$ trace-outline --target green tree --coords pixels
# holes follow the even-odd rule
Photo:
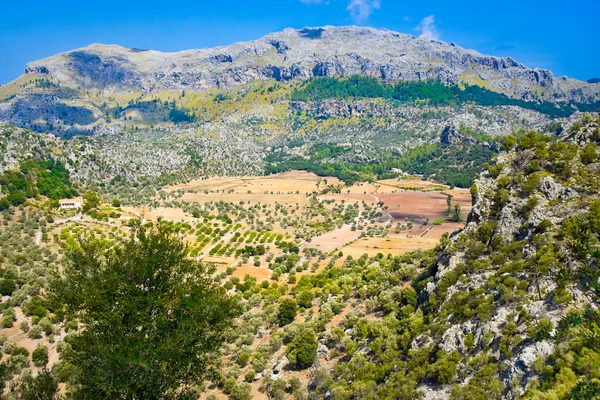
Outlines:
[[[284,298],[280,304],[278,310],[278,319],[280,326],[282,326],[292,323],[297,314],[298,306],[295,300],[287,298]]]
[[[517,142],[515,136],[511,135],[508,135],[504,140],[502,148],[506,151],[510,151],[515,147]]]
[[[456,203],[453,208],[452,214],[450,220],[456,222],[461,222],[462,218],[461,217],[461,205],[458,203]]]
[[[21,400],[51,400],[59,398],[58,395],[58,379],[49,371],[44,368],[38,375],[34,376],[28,374],[22,377],[17,386],[18,397],[17,398]]]
[[[293,365],[300,369],[305,369],[311,367],[316,359],[318,345],[316,333],[311,329],[305,329],[297,336],[296,336],[288,346],[286,351],[288,358]]]
[[[16,284],[15,280],[11,279],[1,278],[0,281],[0,294],[3,296],[10,296],[16,288]]]
[[[49,358],[48,353],[48,349],[44,346],[40,344],[39,344],[37,348],[32,352],[32,360],[35,366],[40,367],[45,367],[48,362]]]
[[[600,398],[600,382],[596,381],[579,381],[573,389],[571,393],[571,399],[578,400],[592,400]]]
[[[87,212],[92,209],[98,207],[100,204],[100,199],[98,195],[94,192],[90,191],[87,191],[83,196],[83,212]]]
[[[584,164],[590,164],[596,161],[598,158],[597,146],[593,143],[589,143],[582,151],[581,154],[581,162]]]
[[[81,248],[68,253],[64,274],[51,282],[50,297],[57,313],[71,318],[76,315],[86,328],[69,338],[72,349],[64,355],[64,360],[74,366],[74,399],[100,399],[113,398],[136,399],[186,399],[194,384],[199,383],[206,372],[209,358],[222,345],[224,332],[232,325],[232,320],[240,313],[236,299],[228,296],[225,289],[215,283],[212,277],[213,270],[206,269],[201,263],[187,257],[188,247],[161,222],[154,228],[141,227],[139,222],[134,227],[131,237],[116,245],[109,251],[104,251],[97,240],[81,240]]]

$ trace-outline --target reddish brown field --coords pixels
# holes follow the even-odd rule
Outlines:
[[[314,238],[310,243],[306,243],[305,247],[310,248],[315,248],[327,253],[341,248],[348,243],[358,238],[362,232],[358,231],[352,231],[350,225],[344,225],[343,227]]]
[[[445,219],[447,210],[447,197],[444,193],[436,192],[407,191],[390,194],[380,194],[376,196],[389,207],[387,211],[395,220],[403,220],[414,217],[429,218],[431,222],[438,218]],[[452,204],[459,203],[462,209],[463,219],[467,216],[471,206],[470,194],[455,191],[449,192],[453,195]]]
[[[447,222],[442,225],[434,226],[422,237],[427,238],[439,240],[445,232],[450,234],[455,231],[460,230],[464,228],[464,223],[451,223]]]

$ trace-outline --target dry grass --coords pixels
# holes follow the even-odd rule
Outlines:
[[[374,256],[379,253],[397,255],[403,254],[417,249],[428,250],[434,248],[440,241],[432,238],[419,237],[413,238],[393,238],[379,237],[377,238],[362,238],[344,247],[342,250],[344,257],[350,255],[356,259],[366,253],[370,256]]]
[[[348,243],[357,239],[361,233],[360,231],[352,231],[350,225],[344,225],[343,227],[314,238],[311,242],[306,244],[305,247],[318,249],[326,253],[329,253],[335,250],[340,249]]]
[[[239,203],[240,201],[265,204],[275,204],[275,203],[301,206],[309,204],[309,200],[306,194],[321,190],[326,186],[323,179],[311,173],[300,171],[295,171],[262,177],[218,178],[212,178],[204,180],[195,180],[185,184],[166,187],[164,192],[172,192],[178,190],[186,191],[180,199],[185,201],[202,203],[220,201]],[[336,178],[327,178],[328,184],[340,184]]]

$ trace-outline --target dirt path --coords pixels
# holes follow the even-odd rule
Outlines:
[[[388,213],[382,209],[381,212],[385,215],[386,215],[388,219],[385,221],[383,222],[389,222],[394,220],[394,219],[391,214]],[[377,196],[373,194],[368,192],[368,189],[365,194],[375,199],[377,204],[378,204],[382,201]]]

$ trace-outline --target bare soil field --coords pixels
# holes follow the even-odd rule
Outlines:
[[[346,256],[350,255],[356,259],[366,253],[371,257],[379,253],[397,255],[419,249],[426,250],[432,249],[439,243],[438,239],[422,237],[408,238],[378,237],[380,238],[362,238],[341,249],[345,258]]]
[[[205,194],[201,192],[196,193],[185,193],[181,198],[181,200],[192,202],[204,203],[222,201],[227,202],[238,203],[242,201],[253,204],[259,203],[262,204],[273,204],[277,203],[282,204],[286,204],[294,206],[298,205],[301,206],[308,204],[310,199],[304,194],[289,194],[285,193],[275,194],[255,193],[211,193]]]
[[[376,202],[376,198],[371,195],[363,193],[351,192],[352,193],[327,194],[319,196],[320,199],[325,200],[333,200],[340,203],[343,199],[347,204],[351,204],[357,202],[361,203],[364,202],[371,205],[371,204]]]
[[[192,221],[197,220],[191,216],[184,213],[182,209],[178,208],[161,207],[150,209],[146,208],[130,207],[122,207],[123,211],[136,216],[143,216],[144,219],[151,221],[156,221],[159,217],[165,220],[174,221]]]
[[[255,267],[251,265],[244,265],[239,267],[234,271],[233,275],[242,279],[247,275],[257,278],[257,282],[261,282],[264,280],[269,280],[271,276],[272,272],[266,265],[262,265],[259,267]]]
[[[342,228],[334,230],[318,237],[314,238],[311,242],[306,244],[305,247],[310,248],[315,248],[327,253],[341,248],[348,243],[358,238],[362,232],[358,231],[352,231],[350,225],[344,225]]]
[[[418,177],[410,177],[406,179],[390,179],[377,181],[377,183],[380,187],[378,193],[388,193],[394,191],[405,189],[424,191],[446,191],[450,188],[445,185],[423,180]]]
[[[438,218],[445,218],[447,210],[447,197],[444,193],[436,192],[406,191],[389,194],[377,194],[377,197],[389,207],[387,211],[395,220],[404,220],[407,218],[419,217],[428,218],[432,221]],[[464,189],[455,189],[447,193],[453,194],[452,205],[458,202],[461,206],[463,219],[465,219],[471,207],[471,201],[469,192],[463,193]]]
[[[439,240],[445,232],[450,234],[455,231],[460,230],[464,228],[464,223],[459,223],[447,222],[442,225],[435,225],[422,237],[426,238]]]
[[[164,191],[168,193],[181,190],[185,192],[180,200],[202,203],[220,201],[239,203],[240,201],[265,204],[283,204],[304,206],[310,202],[306,194],[324,189],[328,185],[339,185],[340,181],[336,178],[322,178],[314,174],[302,171],[293,171],[262,177],[220,178],[212,178],[205,180],[197,180],[184,184],[166,187]]]
[[[310,193],[324,188],[328,185],[339,185],[340,181],[336,178],[331,177],[323,178],[311,173],[303,171],[292,171],[283,173],[259,177],[229,177],[225,178],[219,177],[202,180],[195,180],[188,183],[166,187],[164,190],[168,192],[179,190],[184,190],[185,192],[196,191],[221,191],[246,194],[249,190],[253,192],[276,191],[287,193],[290,192]]]

